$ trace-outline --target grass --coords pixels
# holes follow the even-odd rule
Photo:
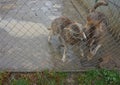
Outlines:
[[[30,81],[22,78],[18,79],[15,79],[11,80],[11,81],[10,85],[30,85]]]
[[[11,73],[5,72],[0,72],[0,85],[5,85],[2,83],[7,82],[8,82],[10,74]]]
[[[52,72],[50,71],[46,71],[42,72],[30,73],[9,73],[10,74],[12,75],[8,76],[6,75],[8,74],[6,71],[5,73],[1,73],[0,76],[0,85],[65,85],[65,80],[67,77],[67,73],[59,72],[57,73],[53,71]]]
[[[38,77],[38,85],[64,85],[64,82],[66,81],[64,81],[67,76],[67,73],[66,73],[58,72],[60,73],[46,71],[45,72],[39,73],[37,73]]]
[[[120,73],[117,71],[111,70],[113,71],[102,69],[93,69],[95,70],[91,70],[81,73],[68,73],[60,72],[48,71],[32,73],[10,73],[4,72],[0,73],[0,85],[120,85]],[[72,81],[73,80],[74,80],[75,81],[71,83],[70,81]],[[73,79],[68,81],[70,82],[67,81],[68,79]]]
[[[99,69],[101,70],[92,70],[88,71],[83,74],[80,74],[78,78],[79,84],[80,85],[120,85],[120,73],[116,71],[111,71],[103,69]]]

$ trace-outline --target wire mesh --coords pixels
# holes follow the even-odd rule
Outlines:
[[[84,70],[98,67],[100,65],[109,69],[119,69],[120,65],[119,61],[120,61],[119,55],[120,55],[119,51],[120,49],[120,28],[119,30],[120,5],[119,0],[109,0],[109,5],[104,7],[99,7],[97,10],[105,14],[107,17],[109,25],[107,31],[107,33],[100,38],[105,41],[103,45],[98,51],[96,55],[94,56],[92,60],[88,61],[86,56],[83,58],[81,58],[79,48],[78,46],[74,45],[68,50],[67,57],[67,62],[62,62],[61,60],[64,48],[59,49],[58,46],[60,43],[57,38],[56,35],[51,41],[52,45],[49,45],[47,40],[49,32],[46,28],[50,27],[52,21],[56,18],[60,16],[66,16],[72,20],[80,23],[84,25],[86,24],[86,18],[89,12],[89,9],[91,9],[95,3],[94,0],[0,0],[0,69],[2,70],[19,71],[39,71],[47,69],[52,69],[58,71],[82,71]],[[89,49],[86,45],[86,43],[82,43],[81,45],[84,49],[84,54],[87,54]],[[100,59],[104,60],[104,59],[108,58],[107,62],[102,62],[102,65]]]

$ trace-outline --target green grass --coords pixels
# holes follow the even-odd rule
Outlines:
[[[0,85],[2,85],[2,74],[4,73],[0,72]]]
[[[5,72],[0,72],[0,85],[3,85],[3,82],[5,82],[9,79],[6,78],[9,76],[9,73]]]
[[[57,73],[53,71],[52,72],[50,71],[43,71],[45,72],[31,73],[32,74],[28,73],[24,74],[26,73],[21,74],[23,73],[19,74],[21,73],[13,75],[11,81],[10,79],[9,85],[35,85],[33,84],[38,85],[65,85],[64,82],[65,84],[65,80],[67,76],[67,73],[57,72],[59,73]]]
[[[120,85],[120,73],[117,71],[111,70],[113,71],[102,69],[93,69],[95,70],[90,70],[85,72],[79,73],[67,73],[61,72],[47,71],[35,73],[13,73],[15,74],[11,73],[12,74],[8,73],[4,73],[6,72],[0,73],[0,85],[70,85],[70,83],[66,80],[70,77],[76,82],[71,84],[72,85]],[[5,82],[6,82],[6,84],[2,84]]]
[[[38,73],[38,85],[64,85],[64,82],[66,81],[64,81],[67,76],[67,73],[58,72],[60,73],[58,73],[54,72],[44,71],[46,72]]]
[[[91,70],[79,75],[78,80],[79,81],[79,85],[120,85],[120,73],[116,71],[111,71],[103,69],[99,70]]]
[[[30,81],[22,78],[18,79],[15,79],[11,80],[11,81],[10,85],[30,85]]]

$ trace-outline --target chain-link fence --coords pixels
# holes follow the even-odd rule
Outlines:
[[[118,22],[119,24],[119,17],[118,19],[120,11],[118,10],[120,9],[119,5],[119,1],[109,0],[108,1],[109,4],[107,8],[106,6],[104,7],[100,7],[98,10],[106,15],[108,20],[109,25],[107,30],[107,34],[104,35],[101,39],[105,41],[105,42],[102,48],[99,50],[98,55],[96,55],[94,59],[91,61],[89,63],[84,61],[85,62],[83,62],[85,66],[94,66],[92,65],[96,66],[97,65],[97,61],[100,62],[98,61],[101,56],[105,62],[100,63],[105,65],[102,66],[110,69],[117,68],[119,69],[119,63],[118,65],[119,59],[119,52],[118,52],[120,48],[119,47],[119,29],[120,31],[118,24],[119,26]],[[82,3],[82,7],[85,8],[84,10],[86,9],[88,9],[88,10],[86,10],[86,14],[89,12],[87,11],[92,8],[94,3],[93,2],[92,0],[88,1],[89,0],[82,1],[82,0],[78,2]],[[82,17],[83,15],[87,16],[87,15],[81,13],[80,10],[80,9],[78,10]]]
[[[58,46],[60,43],[56,37],[56,35],[51,41],[52,45],[49,45],[47,40],[49,32],[46,28],[50,27],[52,21],[56,18],[60,16],[66,16],[72,20],[80,23],[84,25],[85,25],[86,21],[86,18],[88,14],[88,10],[93,7],[94,3],[94,0],[41,0],[0,0],[0,68],[1,70],[22,71],[38,71],[47,69],[51,69],[59,71],[61,70],[64,71],[78,71],[76,70],[82,71],[90,68],[94,68],[100,65],[101,63],[101,58],[106,62],[102,62],[102,66],[111,69],[117,68],[118,70],[120,66],[119,60],[120,61],[119,55],[120,55],[119,51],[120,49],[120,40],[119,42],[120,34],[119,24],[120,10],[120,5],[119,0],[109,0],[109,5],[104,7],[100,7],[98,10],[106,15],[108,19],[109,24],[106,35],[101,39],[105,41],[102,47],[98,50],[96,55],[94,56],[92,60],[88,61],[86,55],[83,59],[81,57],[78,49],[74,44],[67,54],[67,60],[66,62],[62,62],[61,60],[63,52],[63,48],[59,49]],[[86,53],[88,48],[86,48],[86,44],[84,42],[82,45],[84,48],[85,55]]]

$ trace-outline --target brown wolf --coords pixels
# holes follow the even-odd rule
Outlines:
[[[107,29],[108,24],[107,19],[104,13],[96,11],[95,9],[99,7],[99,6],[106,5],[107,5],[107,1],[106,3],[105,0],[104,1],[102,0],[102,1],[95,4],[93,8],[93,9],[90,10],[90,12],[87,17],[87,21],[85,27],[85,32],[87,36],[87,45],[89,48],[89,55],[87,56],[89,61],[90,60],[91,60],[93,56],[97,53],[98,49],[102,46],[104,40],[103,39],[103,35],[104,37]]]
[[[50,31],[48,39],[48,42],[50,42],[52,36],[54,35],[58,35],[59,39],[64,46],[64,51],[62,59],[63,62],[65,62],[66,58],[67,48],[68,50],[68,45],[74,45],[79,44],[81,40],[86,39],[86,36],[84,32],[83,33],[83,29],[82,25],[76,22],[70,20],[69,18],[65,17],[58,17],[60,18],[56,18],[52,23],[50,28],[49,29]],[[81,53],[82,51],[81,55],[83,56],[83,52],[81,48]]]

